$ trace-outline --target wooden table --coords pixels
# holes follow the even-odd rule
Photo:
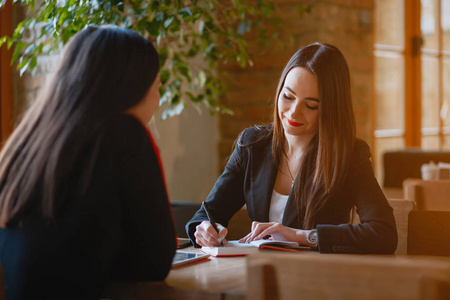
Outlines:
[[[124,299],[168,299],[199,300],[206,299],[229,300],[241,300],[246,299],[247,289],[247,256],[237,256],[235,257],[211,257],[206,261],[171,270],[168,276],[164,282],[111,282],[106,288],[103,297],[119,300]],[[318,251],[304,251],[301,255],[317,255]],[[192,247],[188,247],[182,251],[190,251],[197,252],[201,250]],[[273,251],[278,253],[283,251]]]
[[[221,257],[217,258],[213,257],[206,261],[176,269],[172,269],[164,282],[140,282],[136,283],[126,282],[113,282],[108,285],[104,294],[104,298],[121,299],[228,299],[245,299],[247,277],[246,256],[240,256],[238,257]],[[183,251],[200,251],[192,247],[183,249]]]
[[[439,300],[450,299],[450,257],[444,257],[401,255],[330,254],[310,255],[296,255],[292,253],[281,253],[275,250],[272,254],[261,251],[259,253],[249,256],[247,261],[248,273],[248,287],[247,296],[249,300],[262,299],[325,299],[344,300],[353,299],[376,300],[384,299],[395,300]]]
[[[366,274],[372,272],[381,272],[380,276],[371,275],[384,284],[388,284],[383,279],[385,274],[393,272],[388,266],[393,265],[392,262],[396,262],[397,267],[396,272],[401,273],[412,268],[416,270],[422,270],[425,265],[439,270],[443,269],[447,277],[450,278],[450,258],[428,257],[424,256],[368,255],[324,254],[319,254],[315,251],[305,251],[298,255],[276,251],[261,251],[257,254],[248,256],[210,258],[210,260],[176,269],[172,269],[164,282],[112,282],[106,288],[103,297],[117,300],[124,299],[166,299],[201,300],[205,299],[230,300],[245,300],[249,291],[248,264],[252,265],[256,261],[262,256],[266,256],[272,266],[279,266],[283,257],[285,265],[289,265],[290,258],[294,264],[296,260],[302,261],[315,271],[318,277],[332,272],[324,267],[315,268],[315,262],[323,261],[324,265],[329,267],[331,263],[336,262],[340,263],[330,276],[332,281],[343,270],[348,270],[348,264],[359,260],[368,265],[371,261],[373,266],[361,268],[360,266],[354,266],[355,270]],[[386,272],[379,269],[380,261],[384,262],[386,266]],[[418,283],[411,285],[408,289],[414,288],[418,289]],[[190,246],[186,251],[200,251]],[[342,290],[338,284],[330,289]],[[302,277],[303,275],[290,274],[295,277]],[[312,255],[311,259],[304,257]],[[374,266],[373,271],[367,271]],[[340,265],[347,265],[346,269]],[[365,279],[361,279],[363,285]],[[300,274],[304,270],[299,270]],[[253,282],[253,291],[255,290]]]

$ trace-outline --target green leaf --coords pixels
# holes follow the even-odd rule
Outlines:
[[[182,27],[181,29],[181,24],[179,19],[178,18],[174,18],[174,19],[171,26],[170,27],[170,31],[174,33],[180,32],[179,33],[181,34],[182,37],[183,29]]]
[[[20,76],[22,76],[24,72],[28,69],[28,67],[30,64],[31,60],[29,58],[25,58],[22,63],[20,63],[18,67],[20,70]]]
[[[163,48],[162,50],[161,48],[158,52],[159,57],[159,61],[160,67],[164,66],[165,63],[168,57],[168,53],[167,49]]]
[[[155,20],[158,21],[164,21],[165,17],[164,12],[162,11],[157,11],[155,15]]]
[[[32,56],[30,62],[29,66],[29,70],[33,72],[33,76],[34,74],[36,69],[37,63],[37,58],[36,56]]]
[[[192,16],[193,14],[189,7],[185,7],[181,9],[180,9],[179,13],[182,18],[185,18],[189,16]]]
[[[203,94],[199,94],[201,95],[198,95],[194,101],[194,102],[198,102],[199,103],[203,101],[205,97]]]
[[[191,93],[190,92],[186,92],[186,94],[189,98],[191,101],[195,102],[196,101],[196,97]]]
[[[182,54],[186,57],[189,58],[189,59],[194,57],[199,53],[201,49],[200,49],[199,45],[195,44],[191,44],[191,46],[187,52]],[[188,40],[185,42],[187,43],[190,41]]]
[[[188,66],[184,64],[180,64],[179,66],[178,64],[178,69],[181,74],[186,77],[190,78],[189,71],[190,70],[189,66]]]
[[[205,27],[205,23],[202,21],[200,21],[198,26],[199,34],[199,35],[203,35],[203,32]]]
[[[221,113],[233,116],[234,114],[234,113],[231,109],[224,107],[226,106],[221,106],[220,111]]]
[[[16,44],[12,57],[11,63],[12,61],[12,63],[16,61],[19,56],[20,56],[23,45],[24,44],[20,42]]]
[[[203,88],[205,87],[206,79],[207,81],[206,74],[204,71],[200,71],[198,76],[199,82],[200,87]]]
[[[6,36],[4,36],[0,38],[0,47],[7,41],[8,37]]]
[[[24,50],[22,54],[25,55],[30,53],[31,52],[32,52],[37,48],[35,44],[32,44],[30,45]]]
[[[168,28],[173,21],[174,19],[174,17],[171,17],[167,19],[164,21],[164,27],[167,28]]]
[[[170,77],[170,72],[167,70],[163,70],[161,71],[160,72],[160,76],[161,84],[163,85],[167,83]]]
[[[214,43],[210,43],[212,44],[209,44],[206,48],[204,52],[206,53],[210,53],[211,52],[216,48],[216,44]]]
[[[165,119],[169,116],[172,117],[181,114],[185,107],[184,102],[180,102],[179,99],[176,99],[176,101],[172,102],[164,112],[163,111],[162,118]],[[173,97],[176,98],[178,98],[178,96]]]
[[[157,36],[159,32],[160,23],[158,21],[154,20],[151,21],[147,22],[146,21],[144,28],[145,26],[145,30],[152,36]]]

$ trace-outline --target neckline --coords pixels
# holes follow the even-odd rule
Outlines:
[[[289,197],[289,195],[285,195],[278,192],[274,189],[273,188],[273,192],[277,195],[284,197]]]

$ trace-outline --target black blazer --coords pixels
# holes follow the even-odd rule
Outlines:
[[[317,226],[319,241],[318,248],[321,253],[393,253],[396,249],[398,240],[395,222],[392,210],[374,176],[370,160],[370,151],[368,145],[361,140],[357,140],[355,146],[353,160],[346,179],[342,187],[319,213],[317,219]],[[273,163],[272,148],[272,137],[270,126],[248,128],[241,135],[223,173],[218,179],[206,200],[217,222],[226,227],[229,221],[236,212],[246,203],[249,216],[253,221],[268,222],[270,203],[277,173],[277,169]],[[294,228],[302,228],[303,216],[298,216],[295,200],[291,192],[284,213],[282,224]],[[195,242],[194,232],[197,225],[207,218],[202,207],[185,226],[191,240]],[[362,224],[354,225],[349,224],[351,208],[355,205]]]
[[[164,280],[170,270],[176,246],[174,225],[159,163],[157,153],[145,129],[140,122],[131,116],[119,115],[108,122],[80,155],[69,176],[67,191],[67,202],[56,212],[55,221],[44,220],[41,213],[37,207],[27,215],[20,226],[9,228],[0,228],[0,261],[3,266],[7,298],[11,300],[28,299],[99,299],[107,281],[114,280],[137,281],[155,281]],[[79,195],[79,175],[97,146],[99,150],[92,177],[85,195]]]

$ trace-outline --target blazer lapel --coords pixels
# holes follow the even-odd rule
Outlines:
[[[295,202],[294,193],[294,189],[291,189],[291,190],[286,206],[283,217],[282,224],[289,227],[298,228],[302,228],[303,218],[303,216],[298,216],[297,210],[297,205]]]
[[[256,219],[262,222],[269,222],[269,215],[270,203],[277,173],[277,170],[274,164],[271,149],[255,155],[251,161],[251,176],[252,188],[251,186],[253,207]]]

